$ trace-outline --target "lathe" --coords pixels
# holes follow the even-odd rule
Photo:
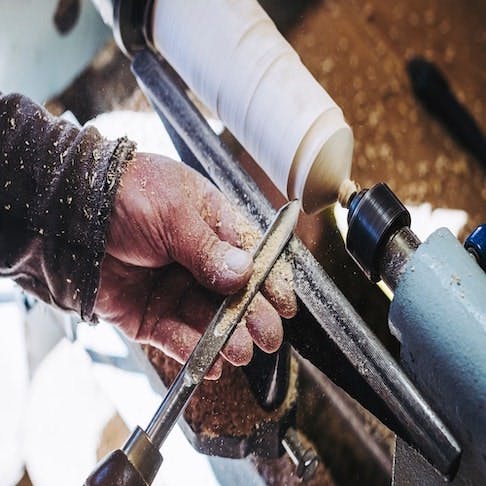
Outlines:
[[[465,249],[447,229],[436,230],[423,244],[410,229],[410,213],[384,182],[360,192],[349,180],[353,139],[341,111],[306,69],[261,7],[254,1],[229,2],[220,0],[192,4],[160,0],[140,2],[122,0],[103,4],[103,10],[113,28],[119,46],[131,60],[134,76],[172,134],[177,145],[188,150],[194,163],[264,231],[274,213],[264,196],[224,147],[189,98],[183,82],[215,113],[259,164],[286,198],[299,200],[305,212],[316,212],[339,199],[348,212],[347,250],[372,282],[382,280],[394,293],[389,315],[390,329],[401,343],[401,368],[376,339],[302,243],[294,235],[287,247],[286,256],[293,264],[296,292],[307,315],[326,335],[320,353],[337,353],[343,369],[329,373],[332,379],[397,434],[393,484],[438,484],[445,478],[456,484],[480,484],[486,480],[486,281],[486,226],[480,227],[468,238]],[[133,478],[122,484],[149,484],[161,462],[157,450],[162,441],[157,429],[172,427],[184,405],[175,413],[156,416],[145,432],[138,428],[118,454],[123,474],[113,468],[114,454],[89,478],[87,484],[118,484],[115,479],[105,480],[107,472],[120,478],[130,469]],[[309,479],[316,472],[317,458],[296,445],[295,419],[285,414],[285,425],[268,431],[268,436],[277,435],[277,441],[260,436],[266,447],[250,446],[238,451],[237,457],[253,453],[279,457],[286,450],[296,461],[300,476]],[[287,373],[279,363],[286,351],[282,351],[259,370],[275,370],[262,378],[254,371],[247,374],[256,386],[258,399],[264,408],[276,410],[283,402],[287,393],[275,393],[275,375]],[[330,371],[301,344],[294,343],[296,349],[325,372]],[[227,451],[222,437],[221,455],[235,455]],[[167,394],[177,393],[177,378]]]
[[[411,215],[384,180],[362,190],[349,180],[353,155],[353,133],[340,108],[313,77],[256,0],[177,2],[167,0],[96,0],[105,22],[111,26],[119,47],[130,60],[132,73],[165,125],[184,161],[208,177],[265,234],[261,249],[291,211],[295,219],[287,221],[285,236],[265,273],[267,273],[281,253],[293,266],[295,288],[301,309],[297,317],[286,323],[286,342],[279,352],[269,356],[257,352],[244,377],[259,413],[251,417],[255,422],[233,433],[231,428],[215,424],[209,432],[195,419],[197,404],[181,418],[181,425],[191,444],[204,454],[229,458],[253,457],[255,472],[267,459],[277,459],[287,453],[297,468],[292,474],[311,484],[325,484],[318,443],[319,428],[311,432],[303,426],[320,414],[319,397],[334,400],[347,410],[347,399],[335,392],[331,380],[396,434],[392,484],[486,484],[486,225],[479,226],[467,239],[464,247],[447,229],[439,229],[423,242],[410,230]],[[393,295],[388,315],[389,328],[400,344],[400,365],[370,329],[298,236],[291,236],[296,221],[296,202],[289,203],[271,225],[276,212],[260,188],[210,127],[199,108],[201,102],[215,114],[263,170],[286,199],[296,201],[305,213],[317,213],[338,201],[347,211],[346,249],[371,283],[383,281]],[[159,410],[145,430],[138,427],[120,450],[103,461],[87,480],[86,485],[150,485],[163,461],[158,450],[225,342],[215,345],[217,330],[230,306],[227,302],[213,321],[214,329],[205,333],[190,363],[178,375],[155,350],[142,350],[130,344],[163,396],[165,387],[175,378]],[[195,397],[218,395],[218,383],[200,385],[204,389]],[[377,449],[371,454],[383,470],[390,466]],[[204,362],[196,380],[192,366]],[[303,403],[313,389],[313,403]],[[351,407],[348,418],[351,423],[356,418]],[[287,484],[282,476],[271,484]]]

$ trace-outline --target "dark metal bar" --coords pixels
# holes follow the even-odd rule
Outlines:
[[[460,454],[460,447],[440,419],[428,405],[414,386],[345,298],[304,245],[295,236],[288,247],[294,264],[295,288],[297,294],[337,350],[371,389],[370,399],[361,403],[374,414],[373,403],[380,412],[379,418],[420,451],[444,475],[452,475]],[[201,163],[210,177],[229,199],[240,207],[262,230],[266,229],[275,212],[256,185],[232,157],[181,88],[178,76],[168,64],[147,48],[134,56],[132,69],[143,89]],[[344,387],[353,396],[363,395],[359,388],[364,382],[344,381]]]

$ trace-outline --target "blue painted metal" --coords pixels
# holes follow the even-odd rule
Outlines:
[[[482,224],[477,227],[469,236],[466,240],[464,244],[465,248],[473,254],[477,260],[478,263],[485,272],[486,270],[486,224]]]
[[[401,342],[401,355],[404,366],[412,379],[459,441],[464,450],[456,484],[462,484],[465,477],[467,484],[486,484],[486,275],[452,234],[447,229],[438,229],[419,247],[411,258],[397,286],[389,315],[390,327]]]
[[[0,89],[3,93],[20,92],[40,103],[60,92],[90,63],[93,57],[111,36],[110,31],[104,24],[91,2],[87,0],[82,0],[80,16],[74,28],[64,36],[58,32],[52,20],[59,0],[23,0],[21,1],[0,2]]]

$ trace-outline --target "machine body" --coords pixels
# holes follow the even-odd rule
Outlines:
[[[443,228],[436,231],[422,244],[409,228],[410,218],[403,205],[385,184],[378,184],[357,194],[351,199],[349,215],[350,227],[347,239],[348,250],[368,276],[375,281],[382,278],[394,292],[389,314],[390,329],[400,342],[402,364],[411,378],[460,442],[463,452],[458,473],[453,484],[483,484],[486,480],[486,411],[486,274],[472,254],[467,251],[447,229]],[[396,484],[409,484],[403,482],[420,463],[408,460],[396,469]],[[442,478],[430,466],[426,476],[435,478],[433,484],[442,482]],[[476,237],[473,241],[476,247],[482,248]],[[397,454],[395,460],[400,463],[401,455]]]
[[[417,248],[407,264],[396,288],[389,315],[390,328],[400,341],[402,364],[418,387],[436,410],[440,410],[443,419],[460,442],[463,452],[458,475],[453,484],[485,484],[486,477],[486,390],[486,274],[450,232],[445,229],[439,229]]]

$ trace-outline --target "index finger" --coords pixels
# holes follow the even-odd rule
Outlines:
[[[246,218],[237,207],[233,206],[223,194],[208,180],[202,179],[201,193],[203,196],[196,202],[198,210],[205,221],[216,233],[221,239],[248,251],[254,250],[262,238],[262,234],[257,227]],[[297,313],[297,302],[293,287],[293,273],[290,263],[282,256],[276,263],[266,280],[261,290],[264,295],[283,318],[292,318]]]

